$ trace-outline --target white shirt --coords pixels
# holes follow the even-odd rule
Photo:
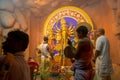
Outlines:
[[[48,44],[41,44],[36,48],[40,49],[41,53],[41,57],[46,57],[42,54],[45,54],[49,55],[49,52],[47,48]]]
[[[107,40],[107,36],[106,38],[103,34],[102,36],[98,37],[96,41],[96,50],[100,51],[101,52],[99,56],[97,57],[96,64],[96,71],[100,71],[98,72],[101,73],[109,74],[113,72],[112,64],[110,56],[110,44],[108,38]]]

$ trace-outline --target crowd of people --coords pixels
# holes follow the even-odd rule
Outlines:
[[[103,28],[101,29],[96,30],[96,33],[97,37],[95,47],[92,43],[89,37],[88,36],[88,30],[86,26],[79,26],[76,30],[77,35],[78,39],[77,47],[75,48],[73,47],[71,42],[69,38],[68,41],[68,46],[65,47],[64,51],[65,57],[69,58],[71,61],[72,62],[71,69],[74,72],[73,77],[74,75],[74,80],[93,80],[96,73],[97,77],[97,80],[111,80],[111,75],[113,72],[112,62],[110,56],[110,43],[108,39],[105,35],[105,31]],[[5,42],[2,43],[3,54],[4,55],[0,56],[0,80],[33,80],[30,78],[32,78],[30,74],[30,67],[24,57],[24,52],[26,49],[29,43],[29,38],[28,34],[22,31],[18,30],[14,30],[14,31],[9,32]],[[40,67],[41,80],[49,80],[50,70],[52,63],[51,59],[52,60],[54,60],[54,58],[52,54],[53,52],[50,48],[48,42],[48,37],[45,37],[43,38],[44,42],[37,47],[37,50],[40,55],[41,59],[40,64],[38,65],[36,65]],[[93,71],[93,67],[92,62],[94,62],[95,66],[95,72]]]

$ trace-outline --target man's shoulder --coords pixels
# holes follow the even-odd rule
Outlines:
[[[99,36],[97,40],[102,41],[109,41],[107,37],[105,36],[100,36],[100,38]]]
[[[97,38],[102,39],[108,38],[104,35],[102,35]]]
[[[105,36],[99,36],[97,39],[97,41],[100,41],[105,39]]]

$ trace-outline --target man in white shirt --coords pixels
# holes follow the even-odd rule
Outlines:
[[[113,73],[113,69],[112,64],[110,57],[110,45],[109,41],[105,35],[104,37],[105,31],[104,29],[99,29],[96,34],[97,34],[98,37],[96,41],[96,48],[95,53],[96,67],[96,72],[98,80],[111,80],[111,73]]]
[[[48,44],[48,37],[44,37],[43,41],[44,40],[43,44],[42,42],[37,48],[39,54],[40,53],[41,58],[40,65],[40,73],[42,80],[47,80],[49,77],[51,65],[51,61],[50,61],[52,57],[51,58],[51,53],[50,48]],[[45,73],[46,73],[46,74],[45,75]]]

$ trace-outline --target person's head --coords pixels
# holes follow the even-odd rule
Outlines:
[[[102,28],[101,28],[97,30],[96,34],[97,36],[104,35],[105,34],[105,30]]]
[[[16,30],[9,32],[7,36],[6,41],[2,43],[3,52],[5,53],[9,53],[7,52],[14,54],[17,52],[25,51],[25,50],[27,47],[29,42],[29,38],[28,34],[27,34],[24,32],[19,30]]]
[[[45,36],[43,39],[45,42],[48,42],[48,37]]]
[[[87,37],[88,31],[87,27],[85,26],[79,26],[76,30],[78,38],[82,38]]]

